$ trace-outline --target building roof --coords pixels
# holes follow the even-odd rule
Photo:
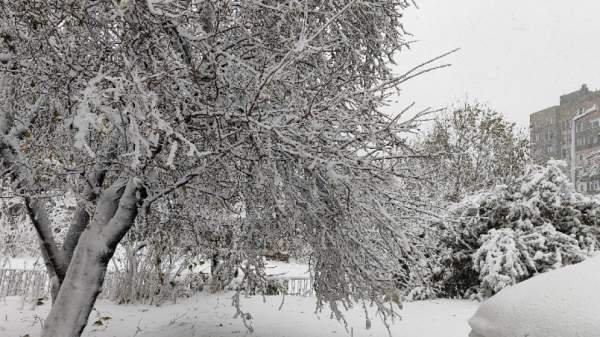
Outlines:
[[[552,113],[555,113],[559,107],[560,106],[551,106],[553,107],[546,108],[542,110],[530,114],[530,118],[535,118]]]
[[[586,84],[582,84],[581,88],[579,90],[563,95],[560,96],[560,105],[561,105],[575,101],[580,98],[586,96],[591,93]]]

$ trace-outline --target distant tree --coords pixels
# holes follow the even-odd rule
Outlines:
[[[436,153],[440,155],[439,161],[433,161],[437,174],[436,181],[446,200],[455,202],[460,200],[467,194],[480,190],[490,188],[497,184],[507,183],[512,179],[523,174],[528,158],[528,141],[527,136],[516,128],[515,124],[506,120],[502,115],[479,103],[466,103],[461,106],[439,116],[434,122],[433,130],[426,135],[424,145],[428,153]]]
[[[600,203],[596,200],[577,193],[565,174],[566,163],[551,160],[545,167],[533,165],[528,167],[525,175],[506,185],[499,185],[489,190],[468,196],[453,208],[446,224],[446,234],[440,245],[448,249],[442,261],[443,291],[450,296],[462,296],[470,294],[489,296],[508,286],[543,272],[582,261],[600,248]]]
[[[242,203],[246,210],[242,232],[236,233],[231,242],[246,255],[247,264],[256,260],[256,237],[268,232],[277,237],[299,237],[310,246],[319,309],[327,303],[339,319],[340,309],[356,300],[373,301],[384,315],[392,313],[380,295],[393,285],[393,275],[405,273],[403,262],[410,248],[400,226],[413,219],[390,211],[406,208],[409,215],[419,212],[400,184],[421,178],[408,171],[400,159],[407,146],[402,134],[413,129],[423,115],[408,119],[401,114],[390,116],[379,111],[392,91],[409,79],[431,69],[428,62],[396,77],[389,67],[393,54],[406,45],[401,18],[408,1],[266,1],[262,0],[166,1],[152,0],[51,2],[17,0],[0,2],[0,155],[5,175],[10,179],[13,192],[22,197],[41,244],[41,251],[54,284],[53,305],[42,331],[44,337],[80,336],[103,282],[107,265],[120,241],[136,226],[147,235],[154,235],[152,217],[166,197],[178,215],[177,223],[191,222],[199,208],[231,209]],[[78,201],[63,241],[56,238],[45,206],[52,192],[74,190]]]

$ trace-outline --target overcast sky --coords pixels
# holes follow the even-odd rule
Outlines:
[[[417,41],[411,50],[401,53],[398,59],[401,70],[456,48],[462,49],[445,59],[452,67],[427,74],[405,84],[398,108],[413,101],[417,102],[418,107],[441,107],[468,99],[486,103],[520,125],[527,127],[530,113],[558,104],[559,95],[578,90],[584,82],[594,91],[600,86],[600,0],[417,0],[420,9],[410,9],[405,14],[405,25]]]

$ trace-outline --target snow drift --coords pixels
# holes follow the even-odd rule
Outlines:
[[[514,286],[508,287],[481,304],[474,316],[469,321],[472,331],[469,337],[569,337],[584,336],[589,337],[600,336],[600,292],[598,288],[600,281],[600,255],[580,263],[542,274]]]

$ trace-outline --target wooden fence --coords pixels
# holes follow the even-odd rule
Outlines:
[[[287,295],[304,296],[309,296],[313,295],[314,291],[312,285],[312,279],[308,277],[296,277],[292,278],[287,278]]]
[[[40,298],[49,294],[50,282],[46,272],[42,270],[5,269],[0,269],[0,297],[11,296],[22,296],[28,298]]]
[[[33,299],[40,298],[45,296],[49,297],[50,289],[50,282],[46,271],[40,270],[6,269],[0,269],[0,298],[8,296],[20,296]],[[312,279],[308,277],[276,277],[287,283],[286,294],[296,296],[311,296],[314,292],[312,285]],[[104,289],[100,296],[102,298],[108,298],[120,285],[112,273],[107,273],[104,285]]]

